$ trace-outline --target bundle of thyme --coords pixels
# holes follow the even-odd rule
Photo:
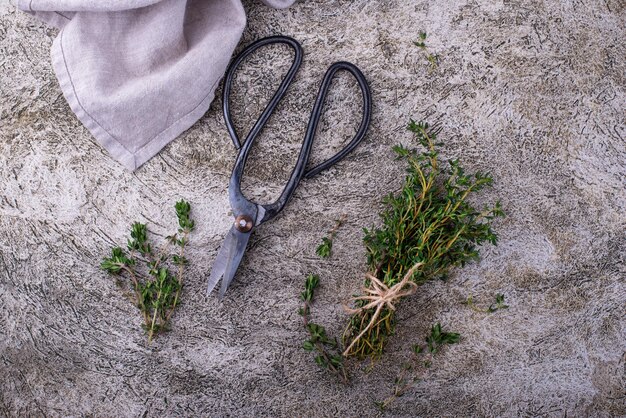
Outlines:
[[[417,286],[429,280],[445,276],[452,268],[480,258],[477,246],[485,242],[496,245],[497,237],[491,228],[493,219],[504,215],[498,202],[494,207],[478,210],[467,201],[471,195],[492,184],[492,177],[478,172],[472,175],[465,173],[458,160],[452,160],[446,165],[439,162],[437,135],[427,124],[411,121],[408,127],[425,150],[420,151],[399,146],[393,147],[399,158],[407,161],[409,170],[400,193],[388,195],[383,201],[387,208],[381,214],[383,226],[365,232],[364,242],[366,247],[369,270],[364,287],[365,294],[354,298],[354,308],[344,336],[345,356],[363,357],[380,355],[395,326],[395,306],[400,300],[416,291]]]
[[[129,283],[125,283],[118,279],[117,283],[122,287],[126,284],[130,284],[133,292],[132,298],[142,313],[144,320],[143,326],[148,334],[148,342],[152,340],[155,335],[167,330],[170,318],[178,302],[183,283],[183,275],[184,267],[188,262],[185,256],[185,248],[188,242],[188,235],[194,230],[194,222],[190,217],[191,206],[188,202],[181,200],[175,206],[178,222],[177,233],[167,237],[165,244],[158,253],[154,252],[152,246],[148,241],[147,225],[137,222],[132,225],[126,251],[120,247],[114,247],[111,251],[111,256],[104,258],[100,267],[107,272],[118,276],[123,275],[129,279]],[[175,274],[165,265],[171,257],[171,262],[175,267]],[[178,251],[174,254],[170,254],[171,245],[178,246]]]

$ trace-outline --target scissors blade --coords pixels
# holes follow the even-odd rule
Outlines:
[[[224,274],[236,244],[235,239],[234,227],[232,227],[228,233],[217,255],[208,281],[207,292],[207,296],[210,294]]]
[[[226,267],[219,294],[221,300],[224,296],[226,291],[233,279],[245,252],[251,233],[249,232],[243,233],[233,228],[235,237],[235,245],[230,254],[229,260]]]

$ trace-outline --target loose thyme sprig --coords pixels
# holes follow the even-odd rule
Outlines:
[[[328,236],[322,238],[322,243],[317,247],[316,251],[317,255],[323,258],[328,258],[331,254],[333,241],[336,235],[338,230],[344,223],[347,217],[344,213],[341,218],[335,221],[335,226],[328,232]]]
[[[143,315],[144,321],[143,327],[147,331],[149,343],[155,335],[168,329],[169,321],[178,302],[183,283],[184,266],[188,263],[184,253],[188,242],[188,237],[195,227],[194,222],[190,217],[191,206],[188,202],[181,200],[175,206],[179,226],[176,233],[168,237],[163,247],[156,255],[153,251],[148,239],[147,225],[137,222],[131,226],[130,238],[127,243],[128,254],[120,247],[116,247],[111,250],[111,257],[104,258],[100,266],[104,270],[111,274],[128,276],[134,295],[134,300]],[[178,253],[171,255],[173,265],[177,266],[176,274],[172,274],[165,265],[170,257],[170,248],[173,244],[178,247]]]
[[[408,128],[425,150],[420,152],[401,146],[393,147],[399,158],[407,161],[408,173],[400,193],[388,195],[383,201],[387,208],[381,214],[383,225],[379,228],[365,231],[365,242],[370,273],[379,283],[367,279],[365,285],[368,290],[365,296],[355,296],[355,307],[344,336],[345,355],[361,357],[380,355],[395,326],[395,310],[398,300],[410,294],[411,290],[394,288],[410,272],[412,282],[419,285],[431,279],[445,276],[454,266],[460,266],[479,257],[478,246],[485,242],[496,244],[498,239],[491,227],[493,220],[504,215],[498,201],[494,207],[478,210],[467,201],[471,195],[491,185],[493,181],[489,175],[478,172],[472,175],[465,173],[458,160],[449,161],[448,167],[439,162],[437,135],[427,124],[411,121]],[[383,300],[385,309],[380,310]],[[376,306],[375,310],[365,306]]]
[[[495,294],[495,302],[491,304],[486,308],[481,308],[475,305],[472,295],[468,296],[467,300],[463,303],[467,305],[476,312],[487,313],[493,313],[499,310],[503,309],[507,309],[509,306],[504,303],[505,297],[503,294]]]
[[[438,56],[430,53],[426,44],[426,40],[427,36],[426,32],[419,32],[419,41],[415,41],[414,44],[418,47],[423,50],[426,55],[426,57],[429,62],[431,66],[431,71],[434,71],[437,67],[438,60]]]
[[[299,310],[299,314],[303,317],[303,322],[305,327],[309,334],[309,339],[303,343],[303,348],[307,351],[315,351],[319,354],[315,357],[315,362],[321,367],[328,370],[339,378],[343,383],[347,383],[348,379],[346,371],[343,362],[343,358],[338,350],[338,342],[334,339],[329,338],[324,327],[310,321],[310,310],[314,295],[315,290],[319,285],[319,275],[309,274],[306,279],[305,284],[305,289],[300,296],[304,306]]]
[[[437,323],[431,327],[430,333],[426,336],[426,342],[425,346],[417,344],[412,347],[412,353],[411,362],[404,366],[401,372],[395,379],[394,384],[393,393],[383,401],[374,401],[375,405],[383,412],[389,404],[415,386],[416,383],[423,379],[426,369],[430,368],[433,360],[442,347],[446,345],[458,343],[460,339],[460,334],[451,332],[443,331],[441,324]],[[418,374],[421,370],[422,374]]]

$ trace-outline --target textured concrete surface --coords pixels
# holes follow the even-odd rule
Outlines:
[[[389,395],[398,368],[435,321],[463,335],[461,342],[442,351],[423,380],[388,409],[388,416],[626,416],[625,260],[626,242],[625,4],[622,0],[556,1],[526,0],[482,1],[306,0],[285,11],[271,10],[254,1],[246,2],[250,20],[243,42],[279,32],[297,37],[306,49],[305,63],[294,86],[257,147],[246,180],[246,194],[267,201],[276,196],[295,159],[318,83],[329,63],[343,58],[359,64],[371,81],[375,102],[372,130],[365,142],[348,160],[317,178],[303,183],[283,215],[256,231],[240,272],[225,301],[204,297],[205,278],[230,221],[225,188],[234,156],[216,100],[204,118],[136,173],[129,173],[107,156],[70,112],[52,72],[48,51],[56,31],[24,14],[18,13],[3,0],[0,14],[0,414],[10,416],[369,416],[378,414],[372,402]],[[296,311],[304,274],[317,271],[323,277],[314,316],[334,334],[342,331],[346,317],[340,304],[359,288],[365,263],[361,227],[376,224],[382,196],[402,184],[403,166],[394,162],[390,146],[411,141],[404,127],[410,117],[441,124],[446,156],[460,158],[470,170],[492,171],[497,186],[478,197],[480,205],[501,199],[509,216],[497,224],[501,245],[484,249],[482,262],[460,269],[446,282],[429,283],[401,307],[399,331],[382,362],[352,366],[353,383],[346,388],[322,372],[301,347],[305,334]],[[192,202],[198,229],[192,237],[191,266],[180,309],[173,318],[173,330],[148,347],[136,310],[97,266],[112,244],[125,242],[127,226],[134,220],[148,221],[156,238],[167,235],[174,215],[170,207],[182,196]],[[249,61],[232,101],[238,126],[249,127],[278,81],[266,64],[285,68],[289,60],[278,47]],[[354,82],[342,75],[331,97],[315,151],[318,162],[354,133],[358,104]],[[313,249],[342,213],[350,217],[336,238],[334,256],[325,262],[316,257]],[[485,305],[500,291],[511,308],[489,316],[473,311],[461,303],[469,295]],[[431,68],[423,51],[412,45],[420,30],[427,31],[429,51],[439,56],[437,68]]]

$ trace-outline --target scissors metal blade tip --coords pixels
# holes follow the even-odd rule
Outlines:
[[[216,286],[221,278],[222,281],[218,297],[221,301],[225,294],[234,277],[244,255],[251,232],[244,233],[237,231],[233,226],[224,241],[219,251],[209,278],[207,289],[207,297]]]

